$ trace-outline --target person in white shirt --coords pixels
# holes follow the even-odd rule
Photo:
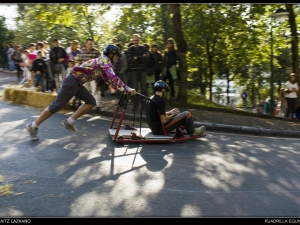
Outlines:
[[[14,61],[13,61],[12,57],[14,53],[15,49],[14,51],[14,47],[13,44],[9,44],[9,47],[6,53],[7,53],[8,62],[9,66],[9,70],[12,71],[16,70],[15,69]]]
[[[289,117],[291,112],[291,118],[293,118],[294,114],[296,100],[298,96],[297,95],[298,91],[299,93],[299,87],[297,82],[296,81],[296,75],[295,73],[291,73],[290,76],[290,80],[286,82],[285,87],[286,85],[285,91],[284,89],[287,105],[287,107],[285,117]]]
[[[29,58],[30,51],[27,49],[25,50],[24,50],[22,55],[21,56],[21,57],[23,61],[24,62],[20,63],[21,70],[23,71],[23,78],[19,84],[25,84],[25,86],[30,87],[31,83],[31,78],[32,80],[30,68],[31,66]]]
[[[69,42],[68,47],[66,49],[66,53],[71,53],[72,49],[71,51],[71,42]]]
[[[232,98],[230,105],[229,103],[229,107],[234,108],[236,108],[236,105],[233,99]]]
[[[66,74],[70,74],[75,65],[73,58],[72,60],[71,58],[68,62],[68,68],[66,70]]]

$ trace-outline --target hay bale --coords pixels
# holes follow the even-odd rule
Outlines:
[[[3,100],[6,101],[13,101],[11,100],[12,92],[15,90],[13,88],[5,88],[3,96]]]
[[[26,104],[27,97],[28,93],[29,92],[25,90],[21,90],[15,89],[12,94],[12,101],[17,104]]]
[[[55,95],[51,93],[45,93],[41,92],[29,91],[28,93],[27,100],[26,104],[32,106],[36,107],[43,108],[47,107],[51,102],[53,102],[56,96],[57,95]]]
[[[4,92],[4,95],[3,100],[6,101],[10,101],[17,104],[24,104],[30,106],[41,108],[46,108],[49,104],[55,100],[56,96],[56,94],[51,93],[37,92],[34,90],[18,88],[6,88]],[[63,108],[64,109],[71,109],[71,101]]]

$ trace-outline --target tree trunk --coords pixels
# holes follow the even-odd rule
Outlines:
[[[295,19],[295,16],[293,8],[293,4],[285,4],[286,8],[289,13],[289,22],[291,34],[292,38],[291,37],[292,53],[292,58],[293,68],[293,72],[296,73],[297,79],[298,81],[299,79],[299,65],[298,46],[298,40],[297,31],[297,27]]]
[[[162,14],[161,18],[163,31],[163,37],[164,43],[168,38],[173,36],[173,30],[168,29],[170,28],[172,24],[170,24],[171,20],[169,14],[170,16],[170,5],[168,4],[161,4],[160,6]],[[165,47],[164,45],[163,47]]]
[[[206,51],[208,59],[209,71],[209,100],[212,101],[212,87],[213,75],[212,60],[213,56],[211,54],[209,47],[209,40],[207,36],[206,41]]]
[[[187,44],[184,38],[184,34],[182,28],[181,16],[180,9],[180,4],[171,4],[170,7],[173,14],[173,24],[175,36],[175,39],[177,43],[178,50],[179,66],[180,82],[178,86],[179,86],[179,92],[177,96],[177,99],[181,104],[186,105],[187,103],[187,96],[186,92],[187,86],[187,65],[186,58],[187,48]]]
[[[295,74],[296,72],[296,79],[298,82],[299,84],[299,64],[298,45],[297,26],[296,24],[294,11],[293,6],[295,5],[291,4],[285,4],[286,8],[286,9],[289,13],[289,22],[291,34],[292,55],[293,71]],[[300,105],[300,94],[298,94],[297,102],[296,103],[296,107],[299,107]]]

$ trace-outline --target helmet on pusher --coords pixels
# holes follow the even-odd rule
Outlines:
[[[161,80],[157,81],[154,85],[154,90],[157,91],[162,91],[160,90],[165,89],[167,93],[168,92],[170,91],[170,90],[166,82],[165,82]]]
[[[113,54],[113,57],[116,53],[119,57],[120,56],[120,52],[117,46],[113,44],[110,44],[106,46],[103,51],[103,54],[107,56],[108,58],[110,54]]]

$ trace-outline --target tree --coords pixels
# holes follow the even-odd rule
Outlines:
[[[84,43],[86,38],[92,38],[96,44],[101,43],[107,44],[105,38],[102,34],[104,33],[103,28],[106,29],[108,24],[103,15],[110,10],[110,5],[104,4],[97,5],[87,4],[18,4],[18,8],[17,11],[18,15],[16,19],[18,29],[17,30],[18,35],[17,38],[22,42],[34,42],[38,40],[51,40],[54,38],[60,38],[62,45],[66,45],[70,41],[75,39],[81,41],[79,42]]]
[[[15,36],[14,37],[14,33],[11,29],[10,31],[6,26],[6,22],[5,24],[6,18],[2,16],[0,16],[0,44],[2,45],[3,42],[8,42],[12,41]]]
[[[182,29],[180,6],[179,4],[174,4],[170,5],[173,15],[173,22],[175,37],[177,43],[178,49],[179,67],[180,75],[180,79],[179,92],[177,96],[177,99],[180,103],[185,105],[187,102],[186,88],[187,86],[187,64],[186,60],[187,46]]]
[[[292,67],[295,74],[296,72],[296,80],[300,81],[299,80],[300,76],[299,71],[299,59],[298,40],[297,27],[296,20],[296,16],[295,16],[293,4],[285,4],[286,8],[289,13],[289,22],[291,34],[292,38],[291,36],[292,55]],[[296,107],[299,107],[300,103],[300,95],[298,94],[297,102],[296,103]]]
[[[293,7],[293,4],[285,4],[286,8],[289,13],[289,22],[291,34],[292,56],[292,61],[293,63],[292,68],[293,66],[293,70],[296,74],[298,80],[300,75],[299,72],[299,61],[298,44],[298,40],[297,27],[295,19],[295,15]]]

